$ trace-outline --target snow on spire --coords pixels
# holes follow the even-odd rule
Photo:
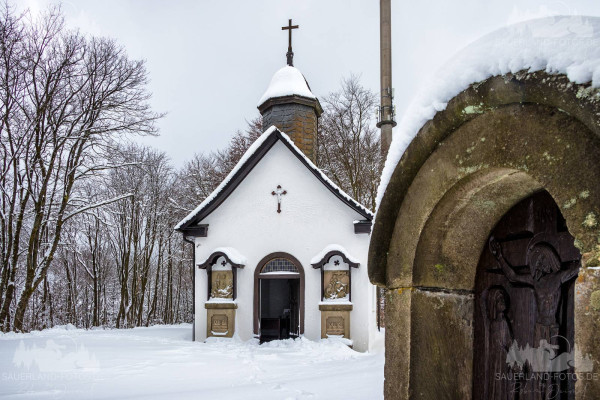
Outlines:
[[[306,80],[302,74],[297,68],[290,66],[285,66],[275,73],[267,89],[259,101],[258,105],[261,105],[268,100],[272,98],[295,95],[305,97],[311,99],[316,99],[316,97],[311,91]]]

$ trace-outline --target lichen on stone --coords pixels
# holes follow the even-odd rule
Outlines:
[[[497,206],[496,202],[495,202],[491,200],[476,200],[474,203],[477,207],[481,209],[490,212],[488,211],[493,211],[496,207]]]
[[[590,305],[594,311],[600,311],[600,290],[596,290],[591,293],[590,298]]]
[[[573,198],[569,199],[568,201],[564,203],[563,208],[568,209],[572,207],[576,204],[577,200],[574,196]]]
[[[462,113],[467,115],[474,114],[480,114],[484,112],[485,110],[483,106],[483,103],[479,104],[481,105],[470,105],[466,107],[462,110]]]
[[[588,198],[590,194],[589,190],[585,190],[581,192],[580,191],[579,197],[582,199],[586,199]]]
[[[484,168],[488,168],[490,166],[487,164],[477,164],[479,165],[464,167],[459,167],[458,169],[458,173],[460,177],[462,177],[467,176],[476,172]],[[462,164],[462,160],[458,162],[460,163],[458,164]]]
[[[577,90],[576,97],[579,99],[581,99],[593,96],[595,91],[593,87],[589,86],[586,87],[582,86]]]
[[[554,161],[556,158],[552,156],[547,152],[549,151],[545,151],[542,155],[546,160],[550,161]]]
[[[591,212],[587,214],[583,222],[583,226],[587,227],[588,228],[593,228],[597,226],[598,224],[598,222],[596,216],[593,212]]]

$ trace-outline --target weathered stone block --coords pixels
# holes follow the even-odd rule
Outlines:
[[[575,291],[575,312],[575,344],[576,348],[575,373],[583,367],[582,363],[591,360],[592,373],[579,373],[575,388],[577,399],[593,399],[600,393],[600,336],[597,332],[600,332],[600,270],[595,268],[581,268],[576,282]]]
[[[326,311],[321,311],[321,337],[325,338],[333,336],[340,336],[346,338],[350,338],[350,311],[346,310],[336,310],[335,306]]]
[[[410,386],[411,398],[420,399],[467,399],[471,397],[472,387],[473,309],[473,296],[460,294],[415,290],[412,294],[410,356],[411,360],[410,369]]]
[[[222,303],[205,303],[205,307],[207,310],[207,337],[224,337],[231,338],[235,332],[235,317],[237,304],[230,302],[224,302]]]
[[[413,294],[412,289],[394,289],[387,291],[386,297],[385,320],[386,324],[385,341],[386,357],[384,373],[385,380],[384,389],[384,394],[386,399],[409,399],[409,393],[410,361],[411,353],[410,349],[411,343],[411,305]]]

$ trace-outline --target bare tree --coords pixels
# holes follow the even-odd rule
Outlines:
[[[376,193],[382,166],[382,159],[380,153],[380,141],[378,133],[374,126],[373,116],[375,116],[376,98],[375,94],[361,85],[358,77],[353,75],[343,80],[341,90],[331,93],[323,100],[324,112],[321,118],[318,135],[318,153],[317,158],[319,165],[334,182],[359,202],[374,210],[375,208]]]
[[[203,200],[210,195],[236,165],[247,150],[262,133],[262,119],[260,116],[248,122],[245,131],[237,131],[234,135],[225,149],[220,150],[206,154],[196,154],[191,160],[187,162],[178,174],[179,199],[173,203],[182,211],[186,213],[192,210]]]
[[[109,39],[86,38],[78,33],[67,31],[59,8],[51,8],[37,20],[27,13],[18,16],[4,4],[0,25],[0,97],[3,106],[0,127],[2,162],[0,173],[1,204],[0,223],[0,246],[3,250],[0,268],[0,324],[3,330],[24,330],[24,317],[32,295],[44,280],[60,244],[64,224],[77,215],[124,197],[125,193],[120,193],[114,198],[91,203],[80,194],[80,184],[108,166],[102,164],[105,155],[114,145],[115,138],[126,133],[155,134],[154,121],[161,116],[152,112],[148,104],[147,75],[143,62],[129,60],[124,50]]]

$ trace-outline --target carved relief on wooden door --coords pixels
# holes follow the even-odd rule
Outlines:
[[[492,232],[480,259],[475,282],[473,392],[473,399],[574,399],[573,365],[574,313],[574,283],[580,264],[580,253],[574,245],[574,239],[568,232],[565,221],[552,197],[546,192],[540,192],[518,203],[501,219]]]

